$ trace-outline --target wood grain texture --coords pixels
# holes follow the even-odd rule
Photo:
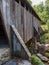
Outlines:
[[[17,30],[13,24],[11,27],[13,31],[18,39],[20,43],[23,47],[29,57],[31,57],[31,54],[25,44]]]

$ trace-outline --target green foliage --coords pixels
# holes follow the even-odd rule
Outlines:
[[[42,21],[41,24],[46,24],[48,16],[45,10],[43,12],[39,14],[41,18]]]
[[[41,35],[43,36],[40,36],[40,42],[41,44],[45,44],[45,35]]]
[[[36,13],[38,13],[38,14],[42,21],[41,20],[41,24],[46,24],[46,23],[49,19],[49,0],[46,0],[45,4],[44,6],[42,1],[39,5],[35,5],[33,8],[35,9]]]
[[[41,22],[42,26],[41,26],[44,31],[46,31],[47,29],[48,33],[45,34],[40,37],[40,43],[45,43],[43,44],[48,43],[49,43],[49,4],[49,0],[46,0],[45,4],[44,6],[42,1],[39,5],[37,5],[33,6],[34,9],[38,15],[41,19],[42,21]],[[44,25],[43,26],[43,24],[44,24]]]
[[[49,14],[49,0],[46,0],[45,6],[48,16]]]
[[[33,55],[32,54],[31,59],[32,64],[37,65],[44,65],[44,63],[35,55]]]
[[[49,39],[49,33],[46,33],[45,35],[44,33],[45,39]]]
[[[49,58],[49,53],[45,53],[45,56]]]
[[[46,25],[41,25],[42,30],[44,31],[48,31],[48,26]]]
[[[35,4],[33,8],[36,10],[36,12],[40,13],[41,12],[42,13],[44,6],[43,7],[43,2],[40,3],[40,4],[36,6]]]
[[[48,44],[49,42],[49,33],[46,33],[40,36],[40,43],[43,44]]]
[[[49,19],[47,22],[48,30],[49,33]]]
[[[30,0],[26,0],[31,4],[32,4],[32,1]]]

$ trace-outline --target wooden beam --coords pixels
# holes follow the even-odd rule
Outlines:
[[[11,25],[11,28],[15,34],[18,39],[20,43],[23,47],[29,58],[30,56],[31,58],[31,54],[25,44],[17,30],[14,25]]]

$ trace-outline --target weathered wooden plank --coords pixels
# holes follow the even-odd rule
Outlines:
[[[35,17],[33,15],[33,24],[36,30],[37,32],[38,30],[38,25]]]
[[[32,27],[33,29],[32,24],[32,17],[30,13],[25,9],[24,10],[24,34],[25,42],[26,42],[30,39],[32,38],[32,33],[33,35],[32,30],[33,30]]]
[[[33,17],[33,25],[38,33],[38,28],[40,27],[40,23],[38,19],[34,16]]]
[[[0,1],[0,12],[1,10],[1,2],[2,4],[1,0]]]
[[[26,15],[26,32],[27,36],[25,37],[27,37],[27,41],[29,41],[32,37],[32,23],[31,18],[32,20],[31,15],[27,10]]]
[[[25,25],[24,23],[25,28],[24,26],[25,30],[25,35],[26,43],[27,41],[29,37],[28,38],[29,32],[28,34],[29,29],[28,31],[29,27],[28,29],[28,22],[29,24],[28,20],[29,18],[27,10],[25,13],[26,15],[25,14],[26,20],[24,21]]]
[[[33,23],[32,18],[32,14],[30,12],[30,40],[33,36]]]
[[[20,36],[21,34],[21,7],[19,3],[18,6],[18,16],[17,14],[18,18],[18,29]]]
[[[7,0],[2,0],[1,8],[2,6],[1,12],[3,17],[4,23],[6,30],[8,37],[9,38],[10,38],[10,34],[9,36],[10,30],[10,25],[9,27],[10,21],[10,0],[6,1]]]
[[[23,12],[23,7],[21,7],[21,5],[16,2],[15,3],[15,14],[16,12],[15,17],[16,21],[15,24],[16,22],[16,27],[22,38],[23,40],[23,15],[24,17]]]
[[[27,32],[26,27],[26,8],[24,8],[24,39],[25,43],[27,40],[26,35],[27,37],[26,30]]]
[[[11,27],[13,31],[18,39],[21,45],[22,45],[28,56],[29,57],[31,57],[31,54],[27,48],[25,44],[17,30],[13,24]]]
[[[18,4],[19,3],[15,2],[15,18],[16,22],[15,20],[16,29],[18,30],[18,26],[19,28],[18,23]]]
[[[21,30],[22,38],[24,41],[24,9],[25,8],[21,7]]]
[[[29,12],[19,4],[17,3],[16,2],[17,8],[16,6],[16,11],[14,11],[18,13],[16,15],[17,19],[16,17],[17,21],[16,19],[17,23],[16,25],[18,29],[18,31],[20,34],[23,40],[26,42],[33,37],[33,33],[32,30],[33,32],[33,27],[32,27],[33,25],[38,32],[38,23],[37,25],[38,22],[35,16],[33,19],[34,20],[34,24],[32,21],[32,16],[33,18],[32,14]]]
[[[27,15],[26,19],[27,17],[26,21],[27,25],[26,23],[27,29],[26,27],[27,31],[27,41],[29,41],[30,37],[29,38],[30,34],[30,23],[29,25],[30,19],[30,15],[28,11],[27,10],[27,14],[26,17]]]
[[[32,17],[32,35],[34,35],[33,23],[33,14]]]
[[[2,0],[2,12],[3,12],[4,23],[5,23],[5,26],[8,33],[8,34],[10,38],[10,35],[9,34],[10,34],[10,25],[12,25],[13,24],[16,28],[17,29],[20,35],[25,42],[29,41],[33,37],[33,32],[32,32],[33,31],[33,27],[32,26],[34,26],[35,28],[38,31],[38,27],[40,26],[39,21],[35,16],[34,17],[32,16],[32,14],[29,12],[29,10],[28,11],[26,10],[27,9],[21,6],[21,3],[18,3],[13,0],[7,0],[7,1],[6,0]],[[33,23],[32,23],[32,17],[33,17]],[[32,24],[34,24],[32,25]],[[38,23],[38,24],[37,23]]]

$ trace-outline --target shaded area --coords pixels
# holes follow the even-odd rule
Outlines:
[[[0,58],[1,56],[1,55],[5,53],[5,52],[9,47],[8,41],[7,38],[5,31],[3,24],[3,22],[1,16],[0,17]]]
[[[31,55],[31,54],[28,49],[21,37],[14,25],[12,25],[11,28],[11,35],[12,41],[11,39],[12,43],[12,48],[13,54],[12,52],[13,56],[25,59],[28,59]]]

